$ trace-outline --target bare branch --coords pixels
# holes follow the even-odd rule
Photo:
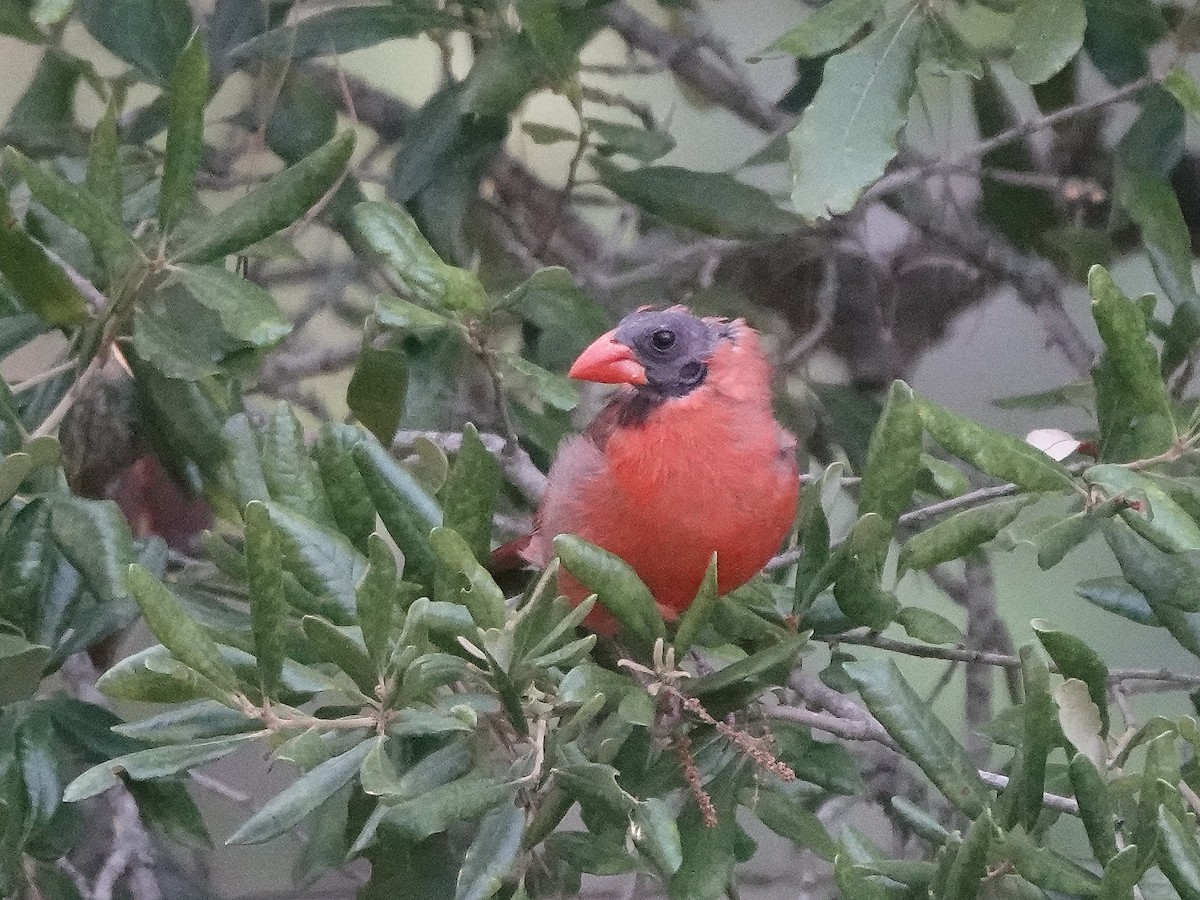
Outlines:
[[[546,478],[520,446],[508,446],[505,436],[489,433],[480,433],[480,438],[485,448],[497,458],[507,479],[533,504],[539,502],[545,489]],[[409,447],[417,438],[423,438],[432,442],[448,453],[457,453],[461,447],[462,435],[457,432],[415,431],[399,431],[393,441],[393,450]]]

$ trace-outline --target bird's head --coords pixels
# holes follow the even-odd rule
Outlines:
[[[644,308],[628,315],[612,330],[602,335],[584,350],[569,370],[570,377],[599,383],[628,384],[644,388],[663,397],[682,396],[704,383],[708,373],[708,365],[720,340],[731,334],[731,323],[721,319],[704,319],[694,316],[681,305],[665,309]]]

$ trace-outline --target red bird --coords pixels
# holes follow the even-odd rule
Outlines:
[[[794,437],[775,421],[771,406],[771,368],[755,332],[740,319],[698,318],[682,306],[662,310],[645,309],[634,312],[584,350],[568,373],[577,379],[622,385],[581,436],[565,440],[549,473],[547,488],[535,520],[535,530],[519,555],[537,567],[544,567],[554,555],[552,537],[562,533],[575,534],[625,559],[647,585],[668,620],[676,617],[693,601],[714,550],[718,558],[718,591],[724,594],[751,579],[777,550],[793,521],[800,491]],[[585,623],[600,634],[613,635],[617,629],[614,617],[598,607]],[[559,589],[576,604],[590,592],[566,572],[559,575]]]

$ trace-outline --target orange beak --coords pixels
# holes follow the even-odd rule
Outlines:
[[[598,338],[584,350],[569,370],[568,375],[576,379],[609,384],[628,384],[643,385],[647,383],[647,376],[644,368],[636,359],[631,348],[615,341],[615,329]]]

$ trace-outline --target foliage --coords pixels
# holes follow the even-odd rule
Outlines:
[[[254,845],[294,830],[305,840],[299,882],[369,859],[368,897],[524,898],[575,895],[584,875],[645,877],[679,900],[737,895],[737,866],[755,855],[752,820],[807,852],[846,897],[1101,896],[1200,895],[1200,729],[1186,704],[1138,723],[1123,704],[1131,684],[1197,697],[1200,675],[1112,668],[1084,636],[1035,619],[1036,645],[999,653],[937,612],[906,603],[899,582],[913,570],[956,583],[945,567],[1031,543],[1044,570],[1098,534],[1122,576],[1079,584],[1079,597],[1200,653],[1200,407],[1187,393],[1200,332],[1188,214],[1169,178],[1200,93],[1182,66],[1152,73],[1149,60],[1194,46],[1192,13],[1144,0],[832,0],[759,46],[797,58],[798,82],[779,107],[756,105],[727,69],[617,1],[333,4],[220,0],[201,22],[183,0],[0,1],[0,32],[45,47],[40,67],[4,127],[0,180],[0,358],[28,348],[58,361],[0,391],[0,880],[5,895],[89,897],[161,877],[129,835],[208,848],[212,838],[187,784],[200,767],[249,747],[295,769],[295,779],[222,839]],[[631,212],[702,288],[739,254],[826,239],[867,204],[883,202],[964,254],[982,228],[992,277],[1010,279],[1054,328],[1050,336],[1077,362],[1080,338],[1054,317],[1061,285],[1085,282],[1101,347],[1084,379],[1023,403],[1083,402],[1095,419],[1070,463],[931,402],[897,378],[882,399],[824,386],[825,424],[810,444],[829,466],[806,486],[792,546],[745,588],[717,597],[715,560],[690,610],[669,622],[624,562],[571,535],[555,540],[560,560],[522,591],[498,582],[488,563],[507,521],[527,514],[580,397],[560,370],[632,300],[614,284],[670,292],[672,272],[596,269],[610,255],[580,212],[587,198]],[[661,161],[676,143],[662,126],[596,117],[645,114],[637,103],[595,90],[580,53],[605,26],[759,127],[791,129],[732,172],[701,172]],[[1112,216],[1082,215],[1075,172],[1055,172],[1060,195],[1027,199],[1039,176],[1025,137],[1129,100],[1139,114],[1104,160]],[[470,69],[408,111],[319,60],[418,35],[474,40]],[[969,738],[913,685],[902,655],[1005,669],[1011,700]],[[942,83],[970,88],[981,139],[939,159],[921,146],[915,122],[937,104]],[[952,227],[926,218],[929,176],[961,171],[984,179],[976,209]],[[828,828],[835,799],[878,801],[907,842],[893,854],[852,828]],[[562,191],[538,182],[504,151],[518,131],[539,145],[575,144]],[[1127,298],[1106,266],[1137,229],[1165,300]],[[76,843],[107,791],[116,821],[102,862],[78,860]],[[526,99],[543,90],[566,99],[578,128],[519,120]],[[312,349],[297,337],[320,311],[354,327],[352,344]],[[343,368],[347,425],[297,382]],[[339,269],[358,290],[299,309],[281,286],[296,275],[322,295]],[[218,126],[213,99],[246,74],[267,91]],[[791,208],[746,176],[790,154]],[[115,76],[73,51],[66,29],[78,25],[122,64]],[[1035,119],[1009,117],[998,72],[1031,86]],[[244,179],[232,163],[256,135],[278,161]],[[695,305],[761,314],[734,287],[696,295]],[[598,595],[573,609],[555,590],[559,563]],[[596,602],[622,625],[614,643],[579,627]],[[110,649],[139,620],[154,641],[114,661]],[[781,399],[782,416],[802,421],[816,406],[794,389]],[[1099,100],[1083,97],[1085,58],[1109,82]],[[837,350],[831,307],[806,326]],[[1080,822],[1087,849],[1075,853],[1061,837],[1066,817]],[[687,28],[686,3],[661,2],[673,29]],[[94,126],[82,126],[82,91],[104,108]],[[849,503],[857,506],[848,530],[830,526]],[[394,148],[381,178],[369,166]]]

